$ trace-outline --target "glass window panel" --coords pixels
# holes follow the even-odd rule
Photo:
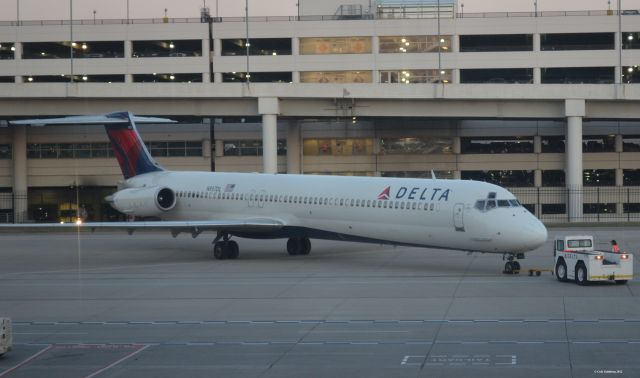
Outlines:
[[[583,152],[588,153],[613,152],[615,152],[615,145],[616,135],[603,135],[601,136],[584,136],[582,144],[583,144]]]
[[[380,71],[380,82],[383,83],[407,84],[424,83],[443,83],[447,84],[452,82],[452,70],[448,69],[439,70],[433,69],[412,70],[406,69],[408,70],[396,70],[388,71],[386,70]]]
[[[506,187],[534,187],[534,172],[526,170],[492,170],[490,171],[461,171],[461,178],[464,180],[469,180],[482,181]]]
[[[592,170],[583,170],[583,185],[592,187],[603,186],[615,186],[615,169],[596,169]]]
[[[300,82],[303,83],[372,83],[373,81],[372,71],[304,71],[300,73]]]
[[[533,137],[463,137],[461,140],[461,153],[466,154],[484,154],[507,153],[533,153]]]
[[[367,54],[371,53],[372,49],[371,37],[313,37],[309,38],[300,38],[300,55],[327,54]]]
[[[379,49],[380,53],[424,53],[433,52],[437,53],[439,51],[444,53],[451,52],[451,36],[425,36],[383,36],[379,38]]]
[[[542,187],[565,187],[565,172],[562,170],[542,170]]]
[[[565,136],[541,136],[541,153],[565,153]]]
[[[640,152],[640,135],[626,135],[624,136],[623,137],[623,152]]]
[[[10,144],[0,144],[0,159],[11,159],[12,157],[12,149]]]
[[[446,137],[424,137],[420,138],[380,138],[380,154],[449,154],[453,153],[453,139]]]

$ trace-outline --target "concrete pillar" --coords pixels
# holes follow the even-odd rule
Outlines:
[[[277,116],[279,113],[279,99],[275,97],[262,97],[258,99],[258,111],[262,116],[262,126],[263,136],[262,140],[263,148],[263,173],[277,173]]]
[[[460,52],[460,36],[458,35],[453,35],[451,40],[451,44],[452,52],[456,53]]]
[[[22,67],[22,43],[18,42],[17,41],[14,45],[15,49],[14,54],[14,58],[16,66],[17,67]],[[19,75],[15,76],[15,83],[23,83],[23,79],[22,75]]]
[[[533,36],[533,50],[534,52],[538,52],[541,51],[541,37],[539,33],[534,33]]]
[[[458,136],[454,137],[453,138],[453,143],[452,147],[456,162],[456,169],[453,173],[454,179],[461,179],[461,171],[459,168],[458,164],[459,156],[461,153],[461,138]]]
[[[300,83],[300,72],[298,71],[293,71],[292,74],[292,82],[295,83]]]
[[[537,135],[535,135],[534,138],[533,143],[534,141],[533,150],[534,148],[534,153],[539,154],[541,153],[541,146],[542,148],[541,140],[541,136]]]
[[[615,185],[619,188],[621,195],[617,196],[616,212],[621,218],[624,214],[624,206],[623,204],[627,199],[626,195],[622,192],[624,184],[623,169],[619,168],[616,170]]]
[[[376,55],[379,54],[379,37],[377,36],[373,36],[372,39],[372,54]]]
[[[222,73],[220,72],[214,72],[214,78],[213,82],[216,83],[222,83]]]
[[[461,178],[461,172],[460,170],[457,170],[453,171],[453,178],[457,180],[460,180]]]
[[[301,126],[299,122],[291,120],[287,127],[287,141],[286,139],[287,147],[286,161],[287,163],[287,174],[297,174],[301,173]]]
[[[453,69],[452,72],[452,83],[455,84],[460,84],[461,82],[461,78],[460,69]]]
[[[202,142],[202,144],[203,158],[208,159],[212,158],[211,157],[211,140],[209,139],[204,139]]]
[[[28,219],[27,208],[27,191],[28,187],[27,178],[27,127],[22,125],[20,126],[12,126],[13,172],[13,188],[14,202],[13,207],[15,223],[23,223]]]
[[[538,188],[542,186],[542,170],[538,169],[537,169],[535,170],[534,171],[534,187]]]
[[[585,100],[565,100],[565,114],[567,118],[566,149],[566,184],[568,192],[568,202],[567,207],[570,222],[582,221],[583,212],[583,197],[582,192],[583,186],[583,174],[582,139],[583,139],[582,120],[585,114]]]
[[[209,72],[206,72],[202,74],[202,82],[205,83],[210,83],[211,81],[211,76]]]
[[[125,74],[125,83],[133,83],[133,75],[131,74]]]
[[[617,134],[619,135],[616,135],[615,144],[615,152],[620,153],[622,153],[624,148],[623,145],[623,137],[621,134]]]
[[[299,47],[300,41],[299,37],[293,37],[292,40],[292,55],[295,56],[299,55]]]
[[[542,75],[540,67],[534,67],[533,70],[533,84],[541,84],[542,82],[542,80],[541,75]]]
[[[213,40],[213,55],[216,57],[220,57],[221,55],[222,46],[221,39],[217,39],[217,38]]]
[[[132,41],[130,40],[125,40],[124,43],[124,55],[125,59],[128,59],[133,57],[133,52]]]
[[[223,140],[217,139],[215,141],[215,157],[223,157],[224,155],[224,144]]]
[[[622,67],[619,67],[616,63],[614,71],[614,83],[617,84],[621,84],[622,82],[622,77],[623,73],[622,71]],[[615,35],[614,50],[615,48],[616,54],[621,48],[621,37],[620,33],[616,32]],[[616,62],[618,62],[617,58]]]

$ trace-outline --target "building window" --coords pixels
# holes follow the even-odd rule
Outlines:
[[[640,135],[626,135],[628,136],[623,136],[623,152],[640,152]]]
[[[425,137],[421,138],[381,138],[379,142],[380,150],[380,154],[388,155],[397,154],[416,154],[420,155],[435,154],[449,154],[453,153],[453,139],[444,137],[432,137],[430,138]]]
[[[583,214],[616,214],[616,203],[583,203]]]
[[[484,154],[507,153],[533,153],[533,137],[463,137],[461,140],[461,153],[466,154]]]
[[[372,83],[372,71],[327,71],[323,72],[300,72],[300,82],[303,83]]]
[[[373,139],[305,139],[303,143],[303,153],[307,156],[316,156],[320,155],[335,156],[362,155],[373,155]]]
[[[626,213],[640,213],[640,203],[624,203],[623,206],[623,212]]]
[[[14,83],[15,81],[15,77],[11,76],[0,76],[0,83]]]
[[[4,42],[0,42],[0,60],[16,59],[15,58],[15,47],[14,43]]]
[[[541,51],[547,51],[570,50],[614,50],[614,33],[559,33],[557,34],[541,34]]]
[[[542,84],[613,84],[614,82],[615,71],[614,67],[564,67],[560,68],[542,68]]]
[[[513,84],[528,84],[533,83],[533,69],[529,68],[516,68],[514,69],[462,69],[460,72],[460,77],[461,83],[480,83]]]
[[[604,135],[602,136],[584,136],[582,145],[583,147],[583,152],[588,153],[615,152],[615,142],[616,138],[615,135]]]
[[[250,72],[249,82],[259,83],[263,82],[282,83],[292,83],[292,72]],[[232,82],[241,83],[247,81],[247,77],[245,72],[233,72],[229,73],[222,73],[222,82]]]
[[[22,45],[22,59],[68,59],[70,54],[73,50],[73,57],[81,59],[86,58],[124,58],[124,41],[78,41],[70,43],[66,42],[24,42]]]
[[[623,32],[622,45],[623,43],[623,49],[640,49],[640,33],[638,32]]]
[[[486,52],[509,51],[533,51],[533,34],[514,34],[512,35],[460,35],[460,52]]]
[[[541,136],[541,153],[565,153],[565,136]]]
[[[543,215],[555,215],[566,214],[566,204],[542,204],[541,206],[541,210]]]
[[[625,83],[639,83],[640,81],[640,69],[638,65],[633,65],[635,66],[627,66],[622,68],[622,77],[623,75],[622,82]]]
[[[390,70],[380,71],[380,83],[398,83],[402,84],[423,83],[451,83],[452,79],[452,70],[448,69],[439,70],[435,69],[429,70],[396,70],[388,71]]]
[[[262,140],[225,140],[223,143],[223,156],[263,156]],[[277,155],[282,156],[286,155],[286,140],[277,140]]]
[[[291,38],[258,38],[249,40],[249,46],[246,45],[247,40],[238,38],[236,39],[222,39],[221,42],[222,47],[221,56],[246,56],[247,46],[249,49],[249,55],[271,56],[282,55],[292,55],[292,42]]]
[[[132,41],[132,57],[137,58],[170,57],[197,57],[202,55],[202,41],[198,39],[199,40],[162,40]]]
[[[372,51],[372,46],[371,37],[328,37],[324,38],[315,37],[311,38],[300,38],[300,55],[329,54],[370,54]]]
[[[451,52],[451,36],[430,36],[425,35],[421,36],[385,36],[379,37],[379,53],[414,53],[447,52]]]
[[[0,159],[12,159],[12,145],[10,144],[0,144]]]
[[[144,143],[149,147],[150,154],[155,157],[195,157],[202,156],[202,142],[196,141],[193,142],[189,141],[177,141],[163,142],[152,141]]]
[[[564,170],[544,170],[540,173],[542,173],[542,187],[565,187],[565,174]]]
[[[24,83],[62,83],[75,82],[80,83],[84,82],[105,83],[125,83],[125,75],[73,75],[73,78],[69,75],[38,75],[36,76],[23,76],[22,78]]]
[[[615,186],[615,169],[596,169],[592,170],[583,170],[583,185],[588,187],[611,186]]]
[[[469,180],[482,181],[506,187],[534,187],[534,172],[527,170],[493,170],[491,171],[461,171],[461,178],[464,180]]]
[[[623,172],[623,185],[626,186],[640,186],[640,169],[624,169]]]
[[[196,73],[182,73],[178,74],[170,73],[155,73],[151,74],[133,74],[133,82],[146,83],[183,83],[202,82],[202,74]]]
[[[381,172],[382,177],[407,178],[420,178],[431,179],[432,177],[431,172],[421,171],[387,171],[385,172]],[[441,179],[454,179],[454,171],[434,171],[436,178]]]

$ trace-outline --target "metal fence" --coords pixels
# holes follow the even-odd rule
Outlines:
[[[533,213],[545,223],[584,222],[588,223],[640,221],[640,187],[587,187],[580,189],[569,189],[561,187],[551,188],[510,188],[509,190]]]

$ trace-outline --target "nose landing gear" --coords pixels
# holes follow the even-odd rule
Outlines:
[[[519,274],[521,268],[520,263],[516,259],[524,259],[524,254],[522,253],[517,254],[513,253],[505,253],[503,256],[503,260],[507,260],[504,267],[503,274]]]

